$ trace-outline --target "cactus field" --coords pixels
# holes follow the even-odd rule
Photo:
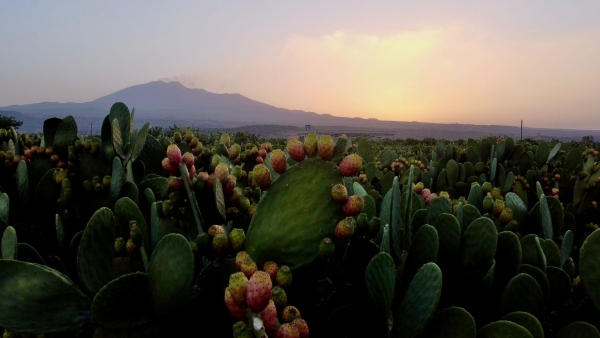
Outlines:
[[[188,128],[167,135],[147,124],[134,130],[134,113],[124,103],[115,103],[103,122],[101,135],[80,137],[74,117],[46,119],[42,134],[17,133],[15,129],[0,130],[0,328],[6,337],[395,337],[600,337],[600,210],[600,158],[597,143],[520,140],[496,135],[477,140],[374,140],[311,134],[302,140],[260,139],[222,133],[202,133]]]

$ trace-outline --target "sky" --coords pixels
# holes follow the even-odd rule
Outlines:
[[[0,0],[0,106],[50,101],[67,102],[86,102],[130,86],[158,80],[178,81],[187,86],[219,93],[239,93],[252,99],[279,107],[343,116],[422,122],[519,125],[522,118],[525,126],[597,130],[600,126],[600,1],[529,0],[477,1],[466,0],[444,1],[356,1],[350,0],[286,1],[17,1]]]

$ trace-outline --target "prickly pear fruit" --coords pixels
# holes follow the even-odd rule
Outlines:
[[[126,244],[125,240],[121,237],[120,237],[115,240],[115,250],[118,255],[121,255],[125,253],[126,249]]]
[[[230,312],[236,319],[241,320],[245,320],[246,318],[246,309],[235,302],[232,296],[231,291],[229,287],[228,286],[225,290],[225,295],[224,297],[226,306]]]
[[[142,236],[141,231],[138,225],[137,226],[137,222],[133,221],[135,222],[130,225],[130,237],[134,242],[137,245],[141,245],[142,240]]]
[[[275,149],[271,154],[270,159],[270,163],[274,171],[280,174],[284,173],[286,170],[287,164],[287,160],[285,155],[283,151],[279,149]]]
[[[287,149],[288,153],[292,159],[298,162],[303,161],[306,155],[304,146],[301,142],[296,139],[292,139],[287,142]]]
[[[167,157],[171,165],[176,166],[182,161],[182,155],[180,150],[178,146],[174,144],[167,146]]]
[[[483,209],[488,212],[491,211],[492,211],[494,205],[494,201],[492,197],[491,193],[488,193],[483,202]]]
[[[354,195],[349,197],[343,205],[342,208],[343,213],[347,216],[355,216],[359,214],[363,211],[364,207],[364,199],[362,196],[358,195]]]
[[[323,135],[319,138],[318,143],[318,153],[320,157],[324,160],[329,161],[332,157],[334,152],[335,144],[333,140],[330,135]]]
[[[513,212],[511,208],[505,208],[500,214],[499,219],[500,223],[505,224],[511,221],[513,216]]]
[[[266,272],[262,271],[256,271],[252,276],[249,281],[247,289],[246,299],[249,309],[254,312],[261,312],[269,303],[272,291],[272,283],[270,277]]]
[[[340,174],[345,177],[350,177],[356,175],[359,171],[362,165],[362,158],[357,154],[350,154],[343,159],[339,166]]]
[[[421,196],[425,199],[427,199],[431,194],[430,190],[427,188],[426,188],[421,191]]]
[[[223,184],[225,184],[229,175],[228,169],[226,164],[224,163],[219,163],[215,168],[213,175]]]
[[[287,306],[287,294],[284,289],[279,286],[275,286],[274,288],[273,286],[271,298],[274,302],[277,308],[283,309],[283,308]]]
[[[350,238],[353,234],[354,233],[356,224],[353,217],[346,217],[346,218],[337,223],[334,232],[335,237],[339,239],[346,239]]]
[[[176,174],[178,171],[178,167],[174,165],[170,162],[168,157],[162,160],[162,166],[165,171],[166,172],[170,174]]]
[[[253,260],[249,259],[248,259],[243,262],[242,263],[240,267],[241,271],[245,274],[247,278],[251,278],[252,275],[256,273],[258,269],[256,264]]]
[[[230,246],[228,237],[224,234],[217,234],[213,239],[212,246],[213,244],[213,250],[214,250],[216,254],[221,255],[227,254]]]
[[[298,330],[293,324],[289,323],[286,323],[278,327],[275,338],[300,338],[300,334]]]
[[[245,321],[239,321],[234,324],[232,329],[234,338],[253,338],[255,337],[253,332],[250,326],[247,325]]]
[[[358,234],[363,235],[367,233],[368,232],[369,224],[369,219],[366,213],[361,213],[357,216],[356,221],[356,229]]]
[[[500,217],[499,216],[505,208],[505,204],[504,201],[500,200],[496,200],[493,204],[493,213],[496,217]]]
[[[234,252],[238,252],[242,250],[243,250],[245,243],[245,234],[243,230],[239,228],[235,228],[230,232],[229,236],[228,234],[230,244],[233,251]]]
[[[312,158],[316,156],[317,155],[318,139],[316,133],[309,133],[305,138],[304,142],[304,146],[306,154],[307,157]]]
[[[173,191],[181,191],[185,188],[184,185],[183,181],[180,177],[174,176],[170,176],[167,181],[170,189]]]
[[[494,200],[498,199],[502,199],[502,197],[501,192],[499,188],[496,187],[491,190],[491,195]]]
[[[483,193],[487,193],[492,191],[493,187],[491,183],[489,182],[484,182],[481,187],[483,192]]]
[[[335,247],[334,244],[330,238],[324,238],[321,242],[319,246],[319,252],[318,254],[319,258],[328,259],[332,257],[335,251]]]
[[[418,194],[420,194],[424,188],[424,183],[422,182],[417,182],[413,187],[413,191]]]
[[[300,334],[300,338],[308,338],[309,336],[309,329],[307,324],[305,320],[301,318],[296,318],[290,323],[293,325],[297,328]]]
[[[246,305],[246,294],[248,283],[248,279],[243,272],[236,272],[238,273],[231,274],[229,280],[229,287],[231,295],[234,301],[239,305],[245,307]]]
[[[239,157],[241,151],[241,147],[240,145],[236,143],[237,144],[232,145],[228,152],[228,156],[230,160],[234,161],[235,160]]]
[[[267,261],[263,266],[263,271],[267,272],[270,275],[272,283],[273,282],[275,282],[276,276],[279,269],[278,265],[273,261]]]
[[[284,289],[291,287],[292,283],[292,274],[291,270],[288,266],[284,265],[279,268],[279,269],[277,273],[276,280],[277,285]]]
[[[335,184],[332,188],[332,197],[335,202],[340,203],[345,203],[348,197],[348,192],[346,188],[343,184]]]
[[[300,312],[296,307],[292,306],[286,306],[283,310],[281,316],[284,323],[289,323],[293,321],[294,319],[301,318],[301,316]]]
[[[229,134],[223,133],[220,138],[220,143],[224,144],[227,147],[231,146],[230,145],[230,138]]]
[[[268,334],[272,334],[276,330],[277,318],[277,310],[275,304],[273,300],[269,300],[269,302],[265,309],[260,312],[260,315],[262,319],[265,330]]]
[[[126,247],[128,255],[131,256],[133,255],[137,247],[137,246],[134,241],[130,238],[129,238],[126,244]]]
[[[254,167],[253,172],[253,180],[257,183],[259,187],[263,190],[267,189],[271,184],[271,177],[269,169],[263,164],[258,164]]]
[[[225,232],[224,228],[220,225],[211,225],[213,226],[209,227],[208,234],[212,237],[214,238],[217,234],[225,234]]]
[[[236,254],[236,265],[239,271],[241,268],[241,266],[244,261],[248,260],[252,260],[247,252],[243,251],[241,251]]]

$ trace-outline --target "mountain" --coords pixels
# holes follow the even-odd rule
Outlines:
[[[129,108],[135,108],[136,127],[149,120],[151,125],[172,126],[173,124],[192,125],[203,128],[234,128],[253,125],[282,125],[300,127],[311,125],[321,132],[340,133],[353,133],[392,134],[396,137],[406,138],[411,137],[419,139],[426,137],[454,139],[471,137],[478,138],[490,135],[505,135],[520,138],[520,128],[511,126],[454,124],[384,121],[372,119],[337,117],[325,114],[280,108],[253,100],[239,94],[218,94],[209,92],[202,89],[188,88],[178,82],[168,82],[156,81],[150,83],[132,86],[89,102],[81,103],[68,103],[48,102],[0,107],[0,115],[5,111],[20,112],[28,121],[20,130],[32,131],[41,130],[43,119],[54,116],[61,117],[72,115],[76,117],[80,131],[98,132],[103,119],[115,102],[124,102]],[[523,137],[569,140],[580,140],[582,136],[591,135],[600,140],[600,132],[574,130],[523,128]]]

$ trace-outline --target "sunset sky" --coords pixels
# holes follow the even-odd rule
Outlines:
[[[600,130],[600,1],[533,0],[529,1],[397,1],[305,1],[105,1],[92,3],[86,1],[0,1],[0,106],[48,101],[86,102],[129,86],[162,79],[218,93],[239,93],[252,99],[280,107],[353,117],[371,117],[387,120],[456,123],[518,125],[523,118],[527,126]]]

